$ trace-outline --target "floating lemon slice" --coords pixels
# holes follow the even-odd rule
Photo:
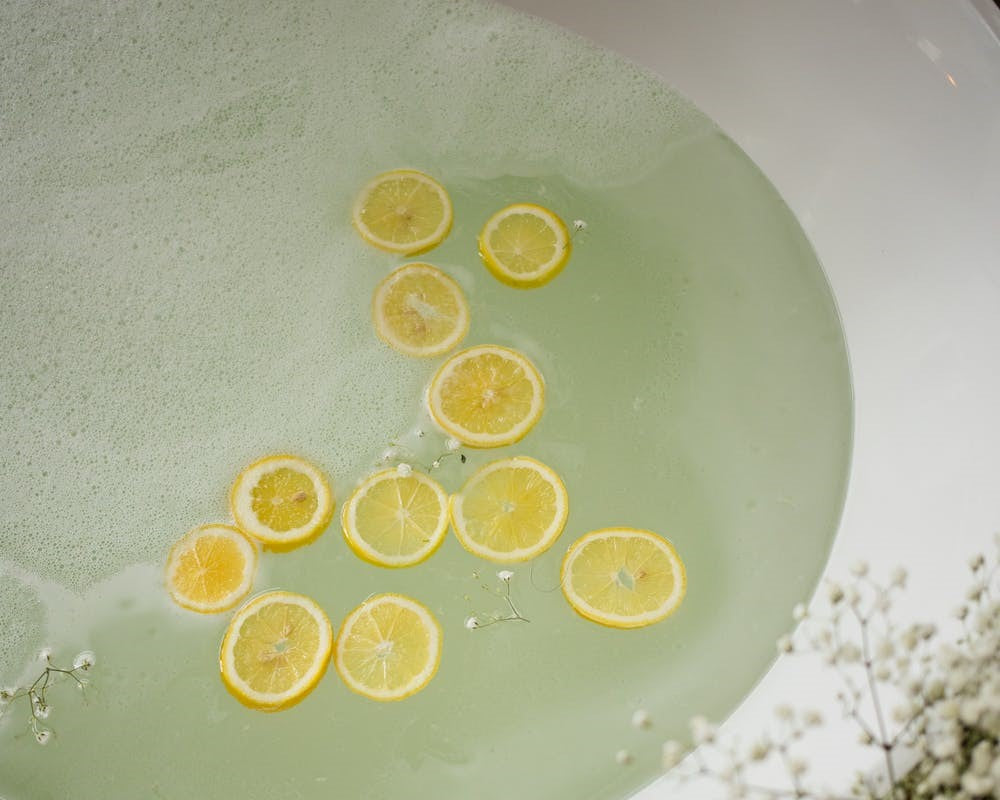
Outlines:
[[[335,658],[336,667],[343,680],[352,691],[374,700],[390,701],[403,699],[423,689],[433,677],[439,665],[442,643],[441,627],[429,610],[419,602],[398,594],[379,594],[370,598],[349,614],[343,623],[336,647]]]
[[[443,542],[448,527],[448,496],[438,483],[425,475],[413,472],[403,476],[394,468],[376,473],[365,480],[355,491],[344,506],[342,522],[345,537],[350,547],[359,557],[378,566],[403,567],[417,564],[429,558]]]
[[[166,583],[172,599],[182,607],[202,613],[215,613],[231,609],[250,592],[257,565],[257,553],[253,543],[236,528],[226,525],[207,525],[192,530],[175,543],[168,557],[166,569]]]
[[[430,177],[416,170],[400,169],[378,175],[361,190],[355,202],[352,214],[354,225],[365,240],[376,247],[391,252],[409,255],[425,252],[439,244],[447,235],[452,225],[452,207],[448,194],[442,185]]]
[[[225,634],[220,651],[220,666],[222,678],[229,691],[245,705],[259,710],[277,711],[295,704],[316,686],[325,672],[331,656],[333,641],[333,633],[330,622],[320,607],[308,597],[284,591],[270,591],[253,598],[235,614]]]
[[[686,589],[685,568],[674,547],[663,538],[647,531],[625,528],[609,528],[586,534],[571,546],[564,559],[562,567],[562,589],[570,605],[585,618],[614,628],[637,628],[662,620],[676,610],[683,600]]]
[[[329,486],[324,476],[317,468],[300,458],[288,455],[278,455],[264,458],[250,465],[238,476],[230,494],[231,510],[237,526],[245,533],[275,550],[286,550],[310,542],[326,528],[334,511],[334,500]]]
[[[546,208],[531,203],[519,203],[507,207],[494,214],[486,223],[479,236],[479,250],[482,260],[493,275],[501,281],[516,288],[534,288],[549,282],[563,269],[571,254],[571,240],[566,226],[558,216]]]
[[[428,264],[415,263],[402,266],[391,273],[377,286],[373,298],[372,312],[375,329],[379,337],[394,349],[411,356],[426,357],[441,355],[456,346],[465,336],[469,327],[469,313],[467,301],[459,285],[442,271]]]
[[[515,350],[494,345],[482,345],[460,351],[444,363],[433,378],[428,393],[429,410],[434,419],[447,433],[467,445],[486,448],[511,444],[523,438],[539,419],[544,407],[544,384],[541,374],[528,358]]]
[[[563,531],[568,514],[568,496],[562,480],[552,469],[533,459],[523,456],[498,460],[483,466],[472,475],[459,493],[453,496],[451,503],[451,516],[458,539],[465,548],[476,555],[496,562],[509,563],[529,560],[547,550]]]

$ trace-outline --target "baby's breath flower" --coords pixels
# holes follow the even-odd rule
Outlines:
[[[405,463],[401,463],[396,467],[397,473],[400,477],[409,477],[412,473],[412,468],[410,464]]]
[[[51,706],[36,698],[35,702],[33,704],[33,713],[36,718],[41,719],[46,719],[50,716]]]
[[[861,745],[865,746],[869,746],[874,743],[874,739],[868,731],[862,731],[859,735],[858,740]]]
[[[476,616],[469,616],[464,623],[465,628],[471,630],[479,627],[480,623]]]
[[[693,741],[698,745],[712,743],[715,739],[716,729],[704,716],[695,716],[689,721]]]
[[[510,570],[502,570],[497,572],[497,578],[505,583],[509,582],[514,576],[514,572]]]
[[[73,662],[73,669],[77,669],[85,671],[89,671],[96,663],[96,655],[91,651],[82,651],[75,656]]]
[[[629,751],[624,749],[617,751],[615,759],[618,764],[623,766],[631,764],[633,761],[633,757]]]
[[[6,703],[12,701],[17,691],[15,688],[9,687],[0,688],[0,703]]]
[[[815,709],[809,709],[803,712],[802,719],[804,724],[808,727],[817,727],[821,725],[823,721],[822,713]]]
[[[828,584],[828,599],[831,604],[836,605],[840,603],[844,598],[844,592],[841,586],[833,581]]]
[[[985,563],[985,557],[980,553],[972,556],[968,562],[970,570],[976,572],[983,567]]]
[[[984,592],[985,587],[982,583],[978,582],[970,586],[966,593],[966,598],[971,602],[978,602],[981,598]]]
[[[787,767],[790,773],[794,776],[798,777],[805,773],[808,769],[808,765],[806,761],[800,757],[793,757],[788,760]]]
[[[631,720],[632,727],[642,730],[650,728],[652,724],[651,715],[644,709],[637,709],[633,714]]]
[[[782,721],[791,721],[794,717],[794,712],[791,706],[786,704],[782,704],[775,707],[774,714],[776,718]]]
[[[39,660],[47,662],[51,661],[52,651],[52,647],[44,647],[39,651],[38,656]]]
[[[802,603],[798,603],[793,607],[792,616],[795,621],[803,621],[807,616],[807,607]]]
[[[662,745],[661,762],[664,770],[670,770],[680,763],[684,752],[683,746],[678,742],[674,740],[668,740]]]
[[[578,219],[573,221],[574,230],[579,232],[584,230],[587,228],[587,224],[583,219]]]
[[[768,757],[771,751],[772,747],[771,743],[765,739],[761,739],[752,744],[748,753],[749,758],[753,761],[761,761]]]
[[[904,588],[908,577],[907,569],[898,566],[890,572],[889,581],[890,579],[890,585],[895,588]]]
[[[34,733],[34,737],[37,743],[44,746],[51,740],[52,733],[49,729],[39,728]]]
[[[966,605],[960,605],[953,609],[952,614],[957,620],[963,621],[967,618],[969,610]]]
[[[790,653],[794,652],[794,647],[792,639],[789,635],[782,635],[777,641],[777,648],[780,653]]]
[[[858,578],[863,578],[869,573],[869,566],[867,562],[863,560],[857,560],[850,565],[850,570],[851,574]]]
[[[461,443],[455,438],[450,437],[446,439],[445,444],[446,450],[450,452],[454,452],[460,449]]]

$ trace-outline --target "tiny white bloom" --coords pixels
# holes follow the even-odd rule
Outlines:
[[[0,702],[7,703],[11,701],[16,693],[18,689],[11,687],[4,687],[0,689]]]
[[[514,576],[514,572],[510,570],[502,570],[497,572],[498,579],[505,583],[509,582]]]
[[[859,605],[861,598],[860,593],[855,586],[850,586],[845,589],[845,598],[850,606],[855,606]]]
[[[631,764],[633,762],[633,758],[629,751],[622,749],[616,753],[615,759],[618,764],[623,766]]]
[[[398,449],[395,447],[390,447],[383,451],[382,456],[382,461],[387,462],[394,460],[398,457]]]
[[[41,745],[46,745],[51,738],[52,734],[50,730],[44,729],[38,729],[34,734],[36,742]]]
[[[705,716],[694,716],[690,721],[690,726],[692,738],[696,744],[705,744],[713,742],[715,738],[715,727],[709,723]]]
[[[805,605],[800,603],[793,606],[792,616],[795,621],[801,621],[806,618],[807,614],[807,609]]]
[[[842,587],[838,584],[834,582],[830,582],[828,585],[828,599],[831,604],[836,605],[842,601],[844,597],[844,593]]]
[[[749,756],[752,761],[762,761],[771,753],[771,743],[763,739],[754,743],[749,750]]]
[[[822,713],[815,709],[808,709],[803,714],[803,721],[806,726],[811,727],[817,727],[821,725],[823,721]]]
[[[860,744],[864,746],[869,746],[873,744],[874,740],[870,734],[866,731],[862,731],[859,735],[858,739]]]
[[[788,769],[791,774],[796,777],[800,776],[806,772],[808,768],[808,765],[806,761],[800,757],[791,757],[788,761]]]
[[[669,740],[663,743],[662,749],[661,762],[664,770],[670,770],[680,763],[684,753],[684,747],[678,742],[673,740]]]
[[[794,716],[794,712],[791,706],[786,704],[782,704],[775,707],[774,714],[779,720],[786,721],[792,720]]]
[[[981,554],[976,554],[971,557],[970,558],[968,563],[971,570],[975,572],[984,566],[985,562],[985,557]]]
[[[968,615],[968,607],[964,605],[961,605],[952,610],[952,615],[959,620],[965,620]]]
[[[850,573],[856,577],[863,578],[868,574],[869,566],[867,562],[863,560],[857,560],[850,565]]]
[[[780,653],[790,653],[794,652],[794,646],[791,637],[788,635],[782,635],[777,642],[777,648]]]
[[[75,656],[73,662],[73,669],[79,669],[85,671],[87,671],[93,667],[96,663],[96,655],[91,651],[82,651]]]
[[[438,469],[441,465],[441,461],[440,459],[436,459],[432,462],[431,467],[431,469]]]
[[[890,574],[890,584],[896,588],[902,588],[905,586],[908,576],[907,569],[898,566],[892,570]]]
[[[409,477],[412,473],[412,468],[409,464],[405,463],[400,463],[396,468],[398,476],[404,477]]]
[[[873,670],[874,675],[877,680],[884,682],[888,681],[891,676],[891,670],[888,664],[882,663],[876,665]]]
[[[39,660],[47,662],[51,660],[52,652],[52,647],[44,647],[39,651],[38,656]]]
[[[446,440],[445,445],[446,449],[450,452],[454,452],[460,449],[461,443],[455,438],[450,437]]]
[[[966,598],[971,602],[978,602],[982,596],[985,588],[982,583],[978,582],[969,587],[966,593]]]
[[[587,224],[583,219],[578,219],[573,221],[573,226],[576,231],[582,231],[587,228]]]
[[[471,630],[479,627],[479,620],[474,616],[469,616],[465,621],[464,625],[467,629]]]
[[[652,720],[650,714],[644,709],[637,709],[633,714],[631,720],[632,726],[640,730],[649,729],[652,725]]]

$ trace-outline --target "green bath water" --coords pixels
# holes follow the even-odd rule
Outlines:
[[[50,692],[52,740],[42,748],[29,733],[23,700],[0,721],[0,797],[9,800],[81,798],[440,798],[588,800],[620,799],[656,775],[661,741],[684,736],[689,715],[726,716],[767,668],[794,603],[809,596],[825,561],[840,513],[850,452],[851,390],[842,332],[823,272],[791,213],[746,156],[687,102],[629,64],[542,24],[482,3],[414,2],[367,4],[98,4],[61,9],[8,4],[0,12],[0,280],[0,484],[0,685],[17,685],[38,675],[37,649],[50,645],[58,664],[89,648],[99,659],[85,694],[64,683]],[[402,702],[381,705],[350,693],[333,670],[300,705],[275,715],[247,710],[226,692],[218,675],[217,651],[229,615],[200,616],[173,606],[162,586],[162,564],[172,541],[197,524],[229,520],[225,495],[238,470],[261,455],[285,450],[311,459],[330,475],[339,505],[395,440],[426,465],[446,449],[422,407],[423,390],[440,360],[411,360],[381,345],[370,326],[370,297],[380,278],[404,260],[365,246],[348,222],[354,193],[375,172],[402,166],[421,168],[445,183],[455,207],[455,226],[443,245],[420,257],[455,276],[469,297],[473,322],[465,343],[507,344],[531,356],[547,380],[547,405],[540,424],[518,445],[446,460],[436,475],[450,492],[478,465],[502,455],[531,454],[560,472],[570,493],[570,522],[552,551],[514,570],[513,598],[528,621],[466,630],[466,617],[503,611],[494,566],[465,553],[451,534],[437,554],[419,567],[384,571],[353,556],[335,523],[314,544],[286,554],[264,553],[254,592],[281,587],[315,597],[335,624],[370,593],[396,590],[427,603],[445,630],[441,670],[424,691]],[[570,542],[589,530],[614,524],[648,528],[671,538],[688,567],[689,591],[681,610],[661,624],[631,632],[606,629],[575,616],[558,589],[558,565]],[[490,213],[514,201],[535,201],[585,225],[565,271],[546,287],[523,292],[500,285],[479,263],[474,238]],[[653,717],[652,731],[633,730],[629,717],[641,707]],[[630,767],[615,763],[620,748],[635,755]]]

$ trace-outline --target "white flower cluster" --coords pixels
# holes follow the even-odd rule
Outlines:
[[[780,653],[817,653],[836,673],[842,687],[838,694],[845,715],[857,724],[860,744],[879,750],[885,763],[879,774],[858,776],[850,795],[832,794],[808,785],[809,766],[799,742],[823,721],[816,711],[798,712],[786,705],[775,709],[776,729],[748,745],[725,740],[703,716],[691,719],[691,740],[696,748],[688,759],[685,745],[671,740],[662,745],[663,768],[681,779],[711,779],[727,787],[730,798],[767,798],[790,797],[814,800],[836,797],[840,800],[1000,800],[1000,535],[993,559],[976,554],[969,563],[973,581],[955,615],[964,628],[959,640],[945,643],[936,627],[928,624],[896,625],[890,617],[894,597],[906,587],[907,573],[899,567],[882,583],[875,582],[865,561],[850,566],[851,581],[826,585],[826,607],[817,612],[796,605],[792,615],[799,625],[794,634],[781,637],[776,645]],[[784,786],[762,786],[753,780],[754,766],[774,759],[782,764],[788,780]]]
[[[82,651],[75,656],[72,665],[66,668],[57,667],[52,660],[52,649],[47,647],[39,651],[38,658],[44,665],[42,671],[31,684],[19,687],[0,688],[0,718],[4,715],[14,703],[22,698],[26,698],[30,707],[29,723],[31,732],[37,744],[46,745],[52,738],[52,731],[40,724],[49,718],[52,709],[47,696],[52,687],[63,680],[72,679],[81,691],[85,688],[87,681],[83,674],[88,672],[96,665],[96,657],[92,651]]]

